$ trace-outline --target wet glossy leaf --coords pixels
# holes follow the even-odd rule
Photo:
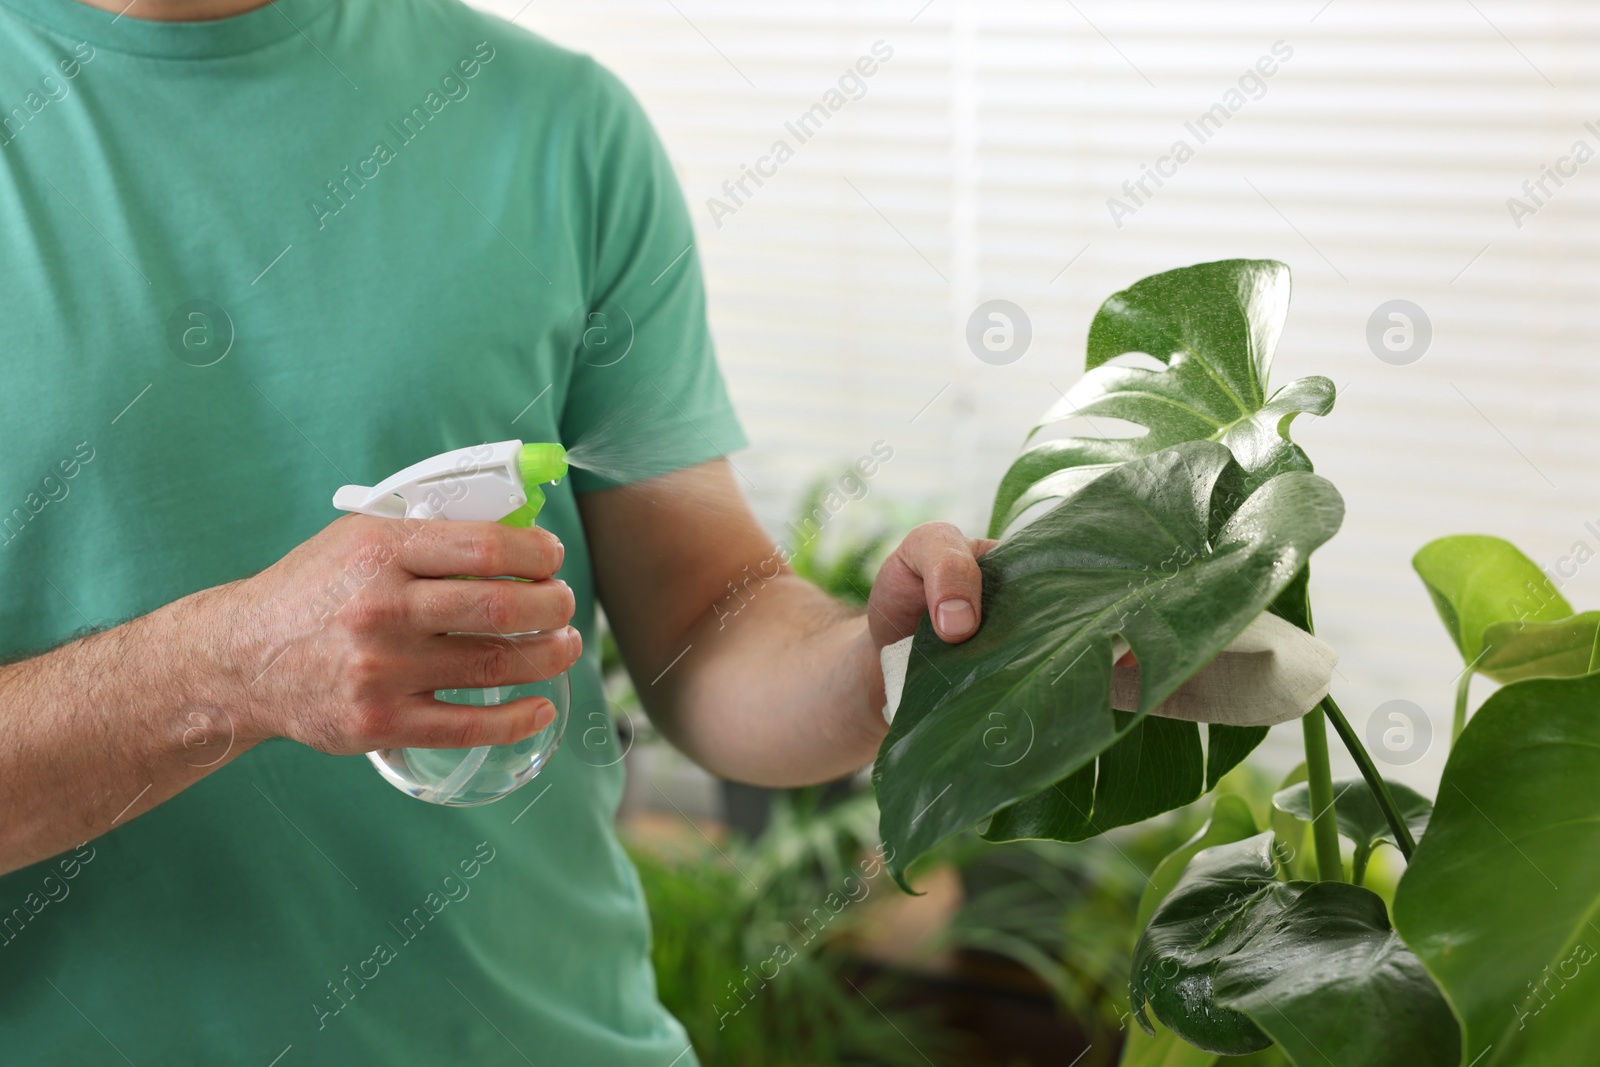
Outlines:
[[[1600,674],[1577,679],[1530,679],[1500,689],[1484,703],[1456,744],[1444,771],[1433,816],[1395,895],[1395,923],[1444,990],[1465,1025],[1465,1061],[1480,1067],[1540,1067],[1594,1062],[1600,1034],[1600,868]]]
[[[1422,965],[1391,928],[1383,900],[1371,891],[1348,883],[1322,882],[1306,886],[1294,901],[1256,929],[1246,945],[1221,960],[1215,971],[1214,997],[1219,1005],[1246,1013],[1300,1067],[1457,1067],[1460,1057],[1459,1032],[1448,1005]]]
[[[1220,527],[1213,527],[1213,490],[1232,458],[1221,444],[1189,442],[1127,464],[1105,476],[983,557],[985,626],[959,646],[940,642],[925,619],[915,638],[900,707],[873,769],[884,839],[893,847],[895,876],[935,843],[1043,790],[1050,795],[1003,818],[1033,834],[1071,839],[1142,818],[1195,798],[1204,780],[1196,731],[1192,751],[1168,737],[1194,724],[1147,722],[1146,713],[1212,659],[1292,582],[1313,550],[1332,536],[1342,519],[1342,500],[1328,482],[1304,471],[1278,475],[1246,498]],[[1142,665],[1141,707],[1133,714],[1113,712],[1109,702],[1113,637],[1126,638]],[[1096,779],[1095,760],[1104,752],[1114,766]],[[1107,751],[1129,736],[1137,737],[1138,750]]]
[[[1205,756],[1196,723],[1153,717],[1141,719],[1127,712],[1114,711],[1111,716],[1121,738],[1105,749],[1094,763],[997,812],[981,836],[993,842],[1034,839],[1085,840],[1117,827],[1136,823],[1193,802],[1201,796],[1206,769]]]
[[[1035,505],[1069,495],[1114,467],[1175,443],[1208,438],[1228,446],[1236,459],[1217,480],[1212,495],[1212,530],[1220,529],[1245,499],[1278,473],[1311,470],[1309,458],[1286,438],[1291,421],[1300,412],[1327,413],[1333,402],[1333,386],[1325,378],[1302,378],[1264,400],[1271,356],[1288,307],[1288,269],[1276,262],[1236,260],[1188,267],[1147,278],[1105,301],[1090,329],[1086,361],[1088,373],[1029,436],[1060,420],[1090,413],[1134,421],[1146,431],[1140,438],[1078,438],[1042,442],[1022,455],[1000,485],[995,508],[995,531],[1006,527]],[[1078,841],[1192,802],[1238,764],[1267,736],[1266,728],[1219,725],[1200,725],[1118,716],[1115,726],[1121,738],[1100,756],[1097,767],[1085,767],[994,815],[983,835],[999,842],[1036,836]],[[1304,567],[1268,609],[1303,628],[1309,628]],[[1166,365],[1155,371],[1107,365],[1120,355],[1139,351]]]
[[[1131,987],[1136,1009],[1147,1008],[1165,1026],[1202,1050],[1222,1055],[1244,1055],[1275,1043],[1298,1067],[1455,1067],[1461,1053],[1454,1017],[1422,965],[1390,927],[1383,900],[1371,891],[1346,883],[1283,882],[1275,880],[1271,832],[1199,852],[1152,917],[1136,949]]]
[[[1090,326],[1084,375],[1049,411],[1028,437],[1069,418],[1113,418],[1137,424],[1146,433],[1132,438],[1072,437],[1043,441],[1024,451],[1000,482],[991,520],[991,536],[998,536],[1037,504],[1069,495],[1108,469],[1183,441],[1210,440],[1226,444],[1246,470],[1267,474],[1311,467],[1301,451],[1287,439],[1290,423],[1298,413],[1327,414],[1335,397],[1331,381],[1318,377],[1300,379],[1267,396],[1270,362],[1287,313],[1290,287],[1288,267],[1270,260],[1230,260],[1182,268],[1148,277],[1106,300]],[[1106,364],[1125,353],[1144,353],[1167,365],[1161,371]]]
[[[1129,993],[1141,1022],[1147,1023],[1146,1010],[1193,1046],[1220,1055],[1242,1055],[1268,1047],[1270,1039],[1244,1012],[1217,1004],[1214,989],[1218,964],[1248,944],[1255,934],[1299,897],[1308,884],[1278,882],[1272,852],[1272,835],[1269,831],[1238,842],[1202,850],[1191,860],[1179,882],[1154,913],[1136,945]]]

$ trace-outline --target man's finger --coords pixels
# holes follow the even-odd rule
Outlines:
[[[556,535],[540,528],[517,528],[491,522],[454,521],[392,520],[398,527],[398,558],[409,573],[421,577],[449,577],[459,575],[482,577],[508,576],[537,580],[551,577],[561,566],[565,551]]]
[[[571,668],[581,654],[582,640],[577,628],[568,626],[561,629],[527,636],[493,638],[462,634],[429,637],[420,647],[419,653],[405,672],[405,677],[420,681],[430,689],[481,688],[530,684],[547,680]]]
[[[504,635],[556,629],[566,625],[575,610],[575,596],[567,584],[559,579],[535,582],[467,579],[430,579],[407,582],[404,593],[412,621],[430,633],[484,633]]]
[[[982,576],[975,557],[976,545],[951,524],[935,522],[917,527],[908,538],[905,547],[905,558],[909,568],[922,579],[928,609],[936,631],[943,640],[953,642],[964,640],[976,631],[981,621]]]
[[[519,742],[546,728],[557,716],[555,706],[544,697],[527,697],[496,706],[484,707],[450,704],[423,694],[409,698],[398,708],[381,733],[368,739],[372,747],[470,748],[486,745],[507,745]]]

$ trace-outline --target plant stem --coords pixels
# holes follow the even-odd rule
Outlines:
[[[1319,880],[1324,881],[1343,881],[1344,877],[1334,805],[1334,795],[1326,732],[1326,721],[1323,709],[1320,705],[1302,717],[1309,794],[1313,815],[1313,832]]]
[[[1452,732],[1452,747],[1465,728],[1467,716],[1469,691],[1474,672],[1470,664],[1464,671],[1457,685]]]
[[[1330,695],[1323,698],[1322,705],[1345,746],[1357,764],[1363,777],[1378,803],[1404,857],[1409,861],[1415,848],[1415,843],[1408,826],[1400,813],[1386,782],[1378,772],[1365,748],[1334,700]]]
[[[1373,849],[1371,845],[1363,847],[1357,847],[1354,853],[1352,865],[1352,882],[1359,887],[1364,884],[1364,880]]]

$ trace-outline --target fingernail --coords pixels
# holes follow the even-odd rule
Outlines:
[[[942,635],[955,637],[964,636],[974,630],[976,616],[972,605],[964,599],[953,598],[942,602],[937,606],[937,618],[938,628]]]
[[[550,701],[543,701],[535,712],[534,721],[536,732],[546,728],[556,719],[556,709]]]

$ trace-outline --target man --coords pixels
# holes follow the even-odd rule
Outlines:
[[[0,653],[0,871],[0,1059],[17,1064],[590,1064],[688,1067],[694,1053],[654,993],[641,888],[611,828],[623,769],[573,743],[603,705],[592,625],[601,601],[653,719],[681,749],[717,775],[779,787],[829,779],[869,762],[884,732],[879,648],[911,632],[926,610],[949,642],[978,628],[980,543],[941,523],[915,529],[881,571],[865,616],[848,611],[786,572],[764,581],[733,618],[717,602],[749,573],[774,574],[776,549],[749,513],[724,455],[744,444],[712,356],[694,239],[671,168],[635,101],[595,63],[449,0],[27,0],[0,0],[0,347],[5,367],[0,399]],[[600,442],[619,465],[554,487],[538,529],[332,517],[330,494],[451,448],[510,438]],[[542,700],[467,711],[433,700],[435,689],[526,683],[571,668],[574,729],[538,782],[502,804],[463,810],[418,803],[384,784],[359,753],[379,747],[501,745],[534,734],[553,714]],[[631,325],[631,349],[595,359],[580,339],[598,315]]]

